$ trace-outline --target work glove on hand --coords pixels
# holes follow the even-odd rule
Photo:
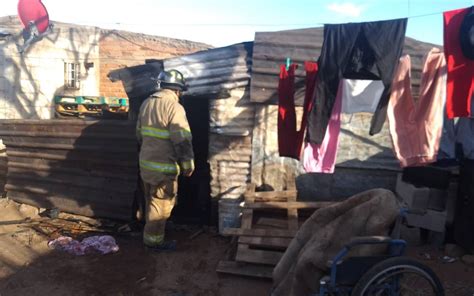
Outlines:
[[[181,174],[186,177],[190,177],[193,173],[194,172],[194,168],[190,168],[188,169],[182,170]]]
[[[181,161],[180,163],[181,175],[186,176],[184,177],[189,177],[192,175],[195,168],[194,161],[192,158],[191,160]]]

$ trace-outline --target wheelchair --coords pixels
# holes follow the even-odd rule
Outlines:
[[[437,275],[427,266],[411,258],[404,256],[406,248],[406,241],[390,237],[374,236],[367,237],[354,237],[333,259],[328,262],[329,274],[320,279],[320,286],[319,293],[312,296],[324,296],[328,295],[341,296],[347,295],[356,296],[364,296],[375,295],[386,296],[427,295],[444,296],[444,289]],[[351,249],[366,245],[387,245],[387,251],[385,255],[350,257],[346,258]],[[393,236],[400,237],[400,225],[406,213],[414,211],[403,209],[394,227]]]

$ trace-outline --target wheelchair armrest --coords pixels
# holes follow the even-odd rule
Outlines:
[[[402,211],[402,216],[406,216],[407,214],[420,215],[422,216],[427,214],[427,210],[417,209],[408,208],[404,208]]]
[[[336,275],[337,265],[341,264],[345,256],[349,253],[351,248],[355,246],[362,245],[386,244],[389,246],[390,256],[401,256],[404,252],[407,243],[403,240],[398,239],[394,239],[388,236],[362,236],[360,237],[354,237],[346,244],[342,250],[340,250],[332,260],[328,261],[328,267],[330,267],[331,281],[330,286],[335,288],[336,282]]]
[[[391,243],[393,239],[391,237],[387,236],[363,236],[359,237],[353,237],[347,245],[346,243],[346,247],[349,249],[353,247],[358,245],[379,244],[386,244]]]

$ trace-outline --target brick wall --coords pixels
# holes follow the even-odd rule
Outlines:
[[[126,97],[122,83],[116,82],[114,83],[109,80],[107,76],[110,71],[129,66],[133,66],[145,63],[145,59],[162,59],[194,52],[201,50],[210,48],[210,45],[183,40],[161,37],[147,35],[122,31],[110,30],[102,30],[99,44],[100,50],[100,95],[107,96]]]

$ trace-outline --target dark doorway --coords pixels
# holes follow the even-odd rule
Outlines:
[[[195,170],[191,178],[179,177],[178,196],[178,202],[173,211],[172,216],[173,223],[182,224],[194,224],[209,225],[211,216],[210,177],[210,170],[208,162],[209,134],[209,99],[204,97],[182,97],[181,102],[185,109],[190,126],[193,138],[193,146],[195,158]]]

